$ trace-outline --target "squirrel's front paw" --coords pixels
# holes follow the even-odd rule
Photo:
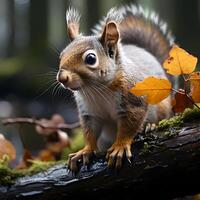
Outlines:
[[[75,153],[73,153],[69,154],[69,157],[68,166],[71,171],[74,172],[78,171],[77,161],[81,159],[82,161],[83,159],[83,165],[88,165],[89,163],[90,156],[93,154],[94,150],[87,146],[85,147],[81,150]]]
[[[117,170],[118,169],[121,168],[122,164],[122,160],[124,155],[124,153],[126,157],[129,162],[131,162],[130,159],[132,156],[131,149],[131,145],[133,140],[131,139],[127,140],[118,142],[115,142],[107,151],[106,159],[108,160],[108,167],[111,167],[115,166]]]

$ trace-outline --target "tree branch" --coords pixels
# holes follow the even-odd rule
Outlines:
[[[76,128],[80,126],[80,123],[78,122],[70,124],[62,123],[58,124],[57,126],[49,125],[49,124],[44,122],[44,123],[39,120],[32,118],[9,118],[2,120],[2,124],[4,125],[17,124],[30,124],[37,125],[43,128],[52,129],[71,129]]]
[[[0,199],[35,199],[40,200],[44,199],[53,200],[53,199],[62,200],[71,198],[75,199],[79,197],[83,198],[86,197],[90,199],[111,199],[115,198],[132,199],[141,199],[145,198],[162,199],[170,199],[184,195],[190,195],[200,192],[199,184],[200,176],[200,121],[184,124],[183,128],[172,128],[166,131],[160,131],[143,137],[139,136],[132,148],[133,157],[131,166],[126,160],[121,170],[117,171],[113,170],[107,168],[107,164],[103,156],[95,155],[91,164],[87,169],[80,162],[80,172],[75,175],[68,171],[66,165],[59,165],[49,169],[46,173],[41,173],[28,177],[18,179],[15,184],[8,186],[0,186]]]

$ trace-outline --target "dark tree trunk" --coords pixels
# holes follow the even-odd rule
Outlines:
[[[9,35],[9,39],[7,44],[6,55],[8,57],[10,57],[14,55],[15,47],[15,43],[14,45],[15,39],[15,17],[14,0],[9,0],[11,1],[6,2],[8,7],[8,17],[9,27],[10,25],[9,30],[10,28]]]
[[[108,169],[103,156],[96,156],[88,169],[80,165],[81,169],[79,173],[75,175],[68,171],[65,165],[59,165],[50,169],[46,172],[37,174],[33,176],[18,179],[15,184],[9,187],[3,186],[0,187],[0,199],[36,199],[61,200],[79,197],[89,197],[89,199],[112,199],[115,197],[126,199],[141,199],[145,198],[162,199],[170,199],[184,195],[190,195],[200,192],[199,184],[200,176],[200,126],[199,122],[185,124],[181,129],[171,129],[166,132],[157,132],[144,137],[140,136],[135,143],[132,150],[133,154],[132,165],[125,161],[123,168],[117,172],[113,170]]]
[[[192,4],[188,1],[180,1],[174,1],[174,12],[177,14],[174,14],[174,24],[176,25],[174,33],[177,39],[177,43],[182,46],[183,44],[185,49],[187,49],[187,51],[192,52],[195,56],[199,57],[200,56],[199,49],[199,40],[200,24],[198,20],[197,22],[197,18],[199,21],[199,0],[195,0],[191,2],[193,3]]]
[[[47,0],[39,1],[31,0],[30,7],[30,40],[31,52],[36,56],[44,57],[44,53],[47,49],[47,24],[48,26],[47,19]]]

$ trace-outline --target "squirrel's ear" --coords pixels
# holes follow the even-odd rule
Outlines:
[[[66,18],[67,26],[67,30],[70,41],[74,40],[79,34],[79,25],[80,15],[77,10],[73,9],[74,8],[69,8],[66,12]]]
[[[109,54],[112,53],[113,53],[114,49],[116,49],[116,46],[118,42],[119,38],[119,31],[116,23],[112,21],[110,22],[108,22],[104,28],[103,32],[100,38],[100,41],[103,46],[107,49]]]

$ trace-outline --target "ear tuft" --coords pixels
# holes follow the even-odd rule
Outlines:
[[[75,39],[79,34],[79,23],[81,15],[79,13],[76,9],[70,7],[66,12],[66,16],[67,28],[68,34],[71,41]]]
[[[113,21],[117,24],[120,24],[123,19],[123,15],[122,14],[118,9],[114,7],[115,8],[111,8],[108,12],[106,16],[106,24],[109,22]]]
[[[81,16],[77,10],[71,7],[66,11],[66,20],[67,24],[72,23],[79,23],[80,19]]]

